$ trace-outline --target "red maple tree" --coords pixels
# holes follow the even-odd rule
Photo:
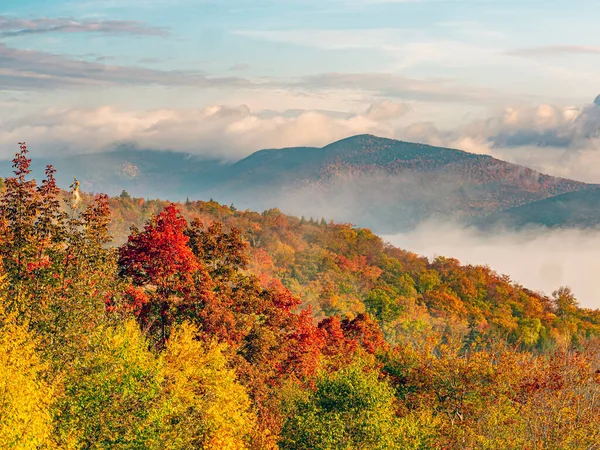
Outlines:
[[[161,342],[167,338],[168,328],[174,313],[189,309],[198,299],[197,279],[207,284],[211,283],[188,244],[189,239],[184,233],[187,223],[174,204],[170,204],[158,215],[150,221],[141,232],[133,232],[119,251],[119,264],[122,275],[129,276],[135,286],[144,287],[148,301],[140,306],[140,295],[136,296],[137,312],[140,321],[149,328],[159,328]]]

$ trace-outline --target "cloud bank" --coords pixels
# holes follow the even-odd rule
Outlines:
[[[109,150],[122,143],[133,144],[140,148],[173,150],[228,160],[241,158],[258,149],[291,146],[320,146],[356,134],[369,133],[381,135],[393,135],[393,128],[374,120],[371,116],[387,119],[403,112],[405,108],[397,103],[373,104],[364,114],[339,115],[317,111],[271,112],[267,114],[254,113],[246,106],[233,107],[215,106],[194,110],[157,110],[137,112],[120,111],[110,107],[86,110],[52,110],[42,113],[0,122],[0,157],[5,159],[14,154],[16,141],[27,140],[34,155],[38,150],[45,155],[60,154],[91,153]]]
[[[391,100],[375,100],[358,112],[317,110],[253,111],[246,105],[234,106],[213,105],[202,109],[163,109],[128,111],[109,106],[91,109],[51,109],[33,114],[0,121],[0,159],[13,154],[15,142],[26,140],[45,155],[96,152],[110,150],[123,143],[132,144],[139,148],[175,150],[229,160],[241,158],[259,149],[295,146],[322,146],[352,135],[365,133],[480,153],[530,167],[543,173],[600,184],[600,105],[593,103],[579,107],[542,104],[537,106],[519,105],[492,113],[485,119],[466,121],[451,129],[440,129],[433,122],[413,121],[423,103]],[[149,81],[168,75],[140,68],[135,76],[147,77]],[[117,70],[106,76],[126,80],[128,75]],[[169,82],[178,83],[177,74],[172,74]],[[0,58],[0,81],[4,75]]]

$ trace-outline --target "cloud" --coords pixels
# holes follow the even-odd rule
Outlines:
[[[600,106],[594,103],[578,107],[543,104],[534,106],[518,105],[496,111],[481,119],[459,121],[459,125],[444,130],[433,121],[411,121],[411,117],[426,117],[427,105],[418,101],[398,101],[396,95],[390,95],[388,99],[378,100],[387,94],[402,91],[400,98],[427,101],[449,100],[463,94],[451,89],[452,84],[420,82],[399,77],[374,74],[369,76],[333,74],[301,80],[304,90],[314,84],[313,92],[324,92],[335,89],[358,89],[359,85],[373,90],[375,101],[357,110],[292,109],[283,111],[265,110],[252,111],[246,106],[212,106],[202,109],[161,109],[130,111],[108,106],[90,109],[57,109],[0,121],[0,156],[7,157],[13,153],[14,142],[26,140],[46,154],[106,151],[121,143],[129,143],[141,148],[174,150],[232,160],[243,157],[258,149],[292,146],[321,146],[352,135],[365,133],[490,155],[503,160],[530,167],[543,173],[600,184]],[[82,82],[99,84],[157,82],[189,84],[193,82],[205,87],[218,86],[252,88],[257,86],[243,81],[206,79],[201,76],[196,80],[188,74],[170,77],[168,73],[146,69],[135,69],[130,73],[125,68],[117,80],[101,78],[102,73]],[[6,75],[0,57],[0,81]]]
[[[505,55],[523,57],[546,57],[566,55],[596,55],[600,54],[600,46],[555,45],[557,46],[549,46],[526,48],[517,49],[504,52]]]
[[[107,86],[152,85],[193,87],[202,88],[242,88],[259,90],[286,91],[293,93],[328,94],[333,92],[354,91],[364,98],[365,94],[384,99],[418,100],[432,102],[461,102],[471,104],[483,104],[503,98],[502,94],[492,89],[462,85],[451,79],[414,79],[391,73],[324,73],[288,79],[262,78],[253,81],[237,76],[211,77],[201,72],[186,70],[161,70],[147,67],[107,64],[108,59],[97,55],[94,61],[40,51],[19,49],[0,43],[0,91],[21,91],[49,89],[93,88]],[[241,71],[250,67],[245,64],[237,64],[230,69]],[[140,63],[149,64],[157,60],[143,59]]]
[[[14,153],[14,143],[25,140],[29,143],[33,152],[45,155],[101,152],[113,149],[120,144],[132,144],[140,148],[172,150],[225,159],[237,159],[263,148],[294,146],[322,146],[351,135],[367,133],[389,136],[393,135],[393,128],[375,121],[363,114],[351,114],[344,117],[317,111],[297,111],[292,114],[271,112],[267,115],[252,112],[246,105],[236,107],[212,106],[203,109],[134,111],[121,111],[111,107],[92,109],[50,110],[43,113],[7,120],[0,124],[0,158],[7,159]]]
[[[580,107],[543,104],[535,106],[520,106],[508,107],[482,120],[475,120],[450,130],[440,130],[434,123],[426,122],[414,123],[396,132],[397,136],[407,140],[428,143],[434,145],[458,148],[471,152],[488,154],[500,159],[530,167],[544,173],[595,183],[600,183],[600,106],[594,103]]]
[[[385,121],[392,120],[404,115],[410,110],[410,106],[405,103],[401,103],[388,100],[384,100],[373,104],[365,111],[365,116],[376,121]]]
[[[243,79],[230,77],[220,78],[209,78],[198,72],[184,71],[166,71],[130,66],[108,65],[80,60],[61,55],[29,50],[15,49],[0,43],[0,90],[26,90],[124,85],[147,85],[154,84],[170,86],[190,86],[203,87],[236,86],[249,84]]]
[[[312,89],[331,90],[352,89],[370,92],[382,98],[399,98],[409,100],[415,100],[441,102],[487,103],[492,100],[496,100],[502,97],[500,93],[492,89],[461,85],[450,79],[414,79],[391,73],[327,73],[303,77],[294,84],[298,87]]]
[[[496,47],[494,40],[490,40],[490,35],[485,33],[483,27],[476,28],[472,23],[468,26],[454,26],[456,30],[461,30],[462,39],[448,37],[446,32],[441,34],[434,28],[430,31],[407,28],[357,28],[344,29],[304,28],[272,30],[237,30],[234,34],[256,39],[314,48],[325,51],[338,51],[351,50],[355,52],[369,52],[385,55],[390,59],[395,70],[404,70],[417,67],[428,67],[434,64],[439,67],[459,69],[477,66],[498,65],[497,55],[501,52],[501,48]]]
[[[142,36],[165,36],[169,34],[168,30],[164,28],[150,26],[141,22],[135,21],[109,20],[77,20],[70,18],[44,18],[28,19],[12,18],[5,16],[0,16],[0,37],[11,37],[35,34],[58,33],[98,33],[114,35],[126,34]]]

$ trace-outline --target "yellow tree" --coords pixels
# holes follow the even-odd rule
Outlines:
[[[40,448],[47,443],[52,429],[52,420],[51,409],[53,390],[43,378],[48,367],[40,358],[36,349],[36,341],[26,326],[17,324],[13,316],[6,316],[0,312],[0,448],[24,450]]]
[[[223,353],[223,345],[210,345],[194,339],[198,334],[198,330],[190,324],[183,324],[172,336],[168,343],[164,356],[164,399],[156,417],[165,427],[161,434],[161,449],[180,449],[195,448],[209,450],[240,450],[248,448],[251,437],[255,429],[255,417],[251,410],[251,402],[243,386],[237,383],[235,372],[228,367],[228,362]]]

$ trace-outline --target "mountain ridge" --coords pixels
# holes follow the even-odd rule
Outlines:
[[[72,173],[78,176],[84,190],[118,195],[124,189],[133,195],[183,201],[186,197],[204,199],[213,198],[223,203],[234,203],[237,207],[261,210],[277,207],[292,214],[320,217],[354,223],[383,232],[394,232],[414,227],[424,220],[439,219],[461,221],[491,215],[566,193],[587,189],[591,185],[573,180],[550,176],[528,168],[483,155],[464,151],[361,134],[338,140],[323,147],[294,147],[260,150],[234,162],[225,162],[179,152],[145,150],[122,148],[106,153],[53,158],[59,174],[59,183],[67,187],[72,179],[62,178]],[[37,171],[41,172],[43,165],[39,164]]]
[[[438,216],[446,218],[460,219],[492,213],[567,192],[583,189],[587,184],[538,173],[531,169],[502,161],[486,155],[478,155],[459,150],[381,138],[370,135],[358,135],[338,141],[321,148],[293,148],[259,151],[234,164],[235,169],[231,176],[225,177],[207,191],[210,196],[227,203],[231,202],[253,209],[267,209],[272,206],[287,207],[290,213],[301,215],[323,216],[366,226],[382,231],[395,231],[414,226],[423,220]],[[312,199],[311,204],[306,204],[306,199]]]

